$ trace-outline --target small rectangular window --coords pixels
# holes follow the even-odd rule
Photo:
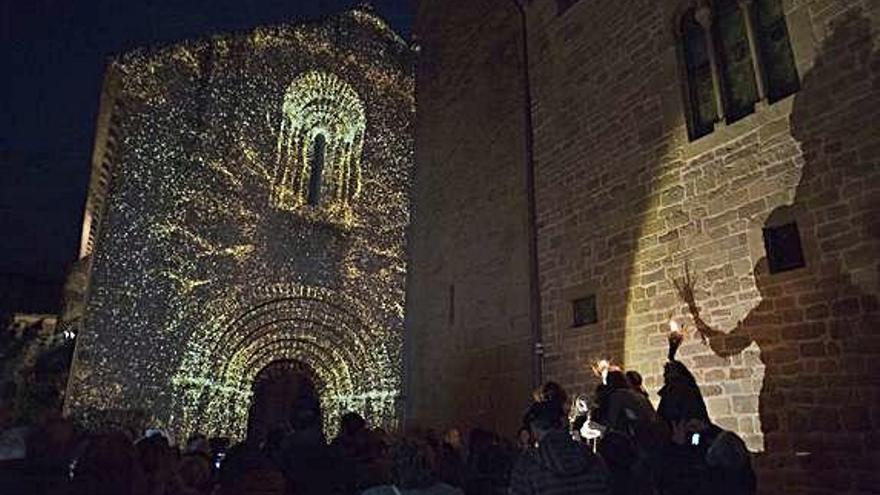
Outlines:
[[[798,229],[795,222],[778,226],[765,228],[763,234],[766,253],[770,273],[778,273],[804,267],[805,263]]]
[[[573,318],[572,326],[577,327],[597,323],[598,319],[596,299],[594,294],[582,298],[576,299],[572,302]]]

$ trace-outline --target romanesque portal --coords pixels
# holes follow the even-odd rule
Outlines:
[[[249,34],[217,37],[121,56],[109,70],[101,112],[107,127],[95,147],[109,171],[89,235],[94,241],[87,306],[75,358],[65,409],[87,420],[136,414],[181,436],[194,432],[243,438],[254,406],[266,376],[278,377],[284,367],[297,366],[309,386],[290,385],[296,380],[279,377],[271,386],[313,390],[328,426],[344,411],[357,410],[376,424],[393,425],[400,406],[406,227],[409,222],[409,182],[413,159],[411,125],[414,107],[410,48],[370,12],[356,10],[313,24],[258,29]],[[250,427],[264,429],[274,413],[263,411]]]

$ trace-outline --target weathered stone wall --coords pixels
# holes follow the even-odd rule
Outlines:
[[[841,492],[863,492],[878,479],[869,472],[877,452],[869,432],[878,427],[877,348],[878,242],[878,103],[877,6],[870,2],[786,2],[788,27],[802,82],[802,91],[771,105],[760,103],[754,114],[698,140],[688,142],[674,27],[677,1],[579,2],[560,17],[553,1],[533,2],[531,21],[535,97],[538,233],[547,375],[578,391],[593,389],[589,363],[604,356],[643,373],[653,398],[662,381],[668,317],[681,309],[671,283],[687,261],[699,276],[697,300],[707,321],[718,330],[738,335],[708,347],[691,337],[680,354],[700,382],[713,421],[739,433],[760,456],[763,489],[773,494],[784,481],[787,493],[818,487],[836,487]],[[798,222],[808,267],[776,275],[768,275],[761,228],[792,220]],[[594,292],[598,298],[599,323],[572,329],[571,300]]]
[[[261,369],[279,361],[293,361],[316,386],[327,430],[333,431],[342,412],[358,411],[374,425],[396,426],[401,412],[403,316],[409,195],[413,157],[414,82],[412,53],[407,43],[369,10],[354,9],[315,23],[257,28],[247,33],[221,35],[125,54],[113,62],[121,108],[126,109],[107,133],[116,136],[115,156],[108,176],[99,170],[90,198],[106,204],[94,237],[87,297],[66,399],[67,412],[89,423],[146,419],[183,437],[195,431],[241,438],[246,432],[254,382]]]
[[[455,2],[439,1],[423,2],[415,31],[421,48],[417,77],[416,164],[409,249],[406,321],[408,423],[421,425],[466,427],[479,425],[512,434],[527,403],[531,384],[524,125],[519,19],[515,6],[491,1]]]
[[[589,363],[603,357],[644,373],[653,400],[662,381],[668,316],[685,313],[670,283],[687,261],[698,275],[697,303],[710,326],[735,336],[705,345],[692,336],[679,352],[702,386],[712,420],[741,434],[758,456],[762,493],[866,493],[878,485],[876,431],[880,425],[878,377],[878,252],[880,117],[877,76],[880,15],[876,1],[782,1],[802,87],[798,93],[771,105],[761,102],[754,113],[691,143],[686,132],[681,68],[673,26],[686,1],[577,2],[561,16],[554,0],[528,2],[531,68],[534,104],[538,247],[546,376],[579,393],[594,388]],[[481,399],[480,377],[492,374],[497,361],[481,360],[476,368],[461,365],[476,347],[455,342],[504,342],[483,324],[445,326],[449,272],[469,271],[476,264],[498,270],[488,276],[460,279],[455,294],[470,291],[489,301],[503,299],[510,286],[502,281],[517,274],[522,287],[515,309],[526,309],[526,258],[519,264],[505,263],[515,251],[526,253],[527,238],[511,237],[503,249],[484,233],[525,217],[477,192],[487,187],[503,191],[505,200],[524,208],[526,199],[508,178],[519,173],[521,161],[490,153],[489,149],[518,150],[516,92],[514,83],[497,83],[491,96],[474,90],[472,82],[509,73],[484,45],[501,47],[516,21],[513,3],[425,2],[420,13],[423,60],[436,76],[419,78],[418,174],[407,329],[423,350],[411,353],[426,383],[436,376],[436,389],[466,380],[469,385],[431,391],[434,420],[462,418],[445,393],[461,404]],[[768,275],[761,229],[797,220],[807,266],[790,272]],[[572,300],[594,293],[598,300],[598,323],[572,329]],[[514,315],[501,306],[481,303],[467,318],[497,323]],[[528,367],[525,341],[519,369]],[[458,136],[479,136],[477,145]],[[495,24],[508,15],[505,30]]]

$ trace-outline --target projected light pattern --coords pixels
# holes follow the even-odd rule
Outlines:
[[[360,191],[360,159],[365,123],[363,106],[358,96],[350,86],[332,74],[319,72],[309,72],[297,78],[288,89],[283,108],[283,118],[277,146],[278,164],[273,191],[273,204],[278,207],[291,209],[308,202],[318,205],[322,203],[339,208],[345,205]],[[319,170],[313,165],[318,162],[323,163]],[[310,186],[317,190],[310,191]]]
[[[274,361],[288,359],[307,364],[326,411],[325,421],[328,428],[335,428],[340,412],[347,410],[363,411],[375,417],[394,418],[399,383],[391,376],[379,377],[379,382],[373,383],[378,374],[367,371],[395,369],[394,358],[382,347],[374,346],[370,329],[347,308],[347,301],[327,289],[280,285],[252,298],[263,302],[248,307],[230,322],[224,319],[206,327],[199,351],[187,354],[183,368],[188,371],[174,379],[174,385],[198,408],[186,410],[182,421],[187,432],[197,430],[205,410],[236,437],[244,434],[242,418],[247,416],[251,398],[251,386],[257,373]]]
[[[414,110],[411,50],[373,13],[355,10],[314,24],[256,29],[252,34],[219,37],[124,55],[111,66],[119,78],[117,142],[110,188],[96,243],[90,293],[69,386],[66,410],[88,421],[111,412],[142,411],[152,422],[181,436],[197,431],[240,438],[245,434],[254,378],[270,363],[290,359],[310,371],[322,405],[327,429],[334,432],[339,414],[354,409],[376,424],[394,427],[400,404],[406,229],[408,222],[410,171],[413,162],[412,121]]]

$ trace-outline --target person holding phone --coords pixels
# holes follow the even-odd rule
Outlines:
[[[676,359],[676,354],[684,339],[685,330],[672,319],[670,323],[668,362],[664,365],[664,384],[659,393],[661,398],[657,413],[668,431],[668,439],[652,462],[652,470],[661,495],[708,495],[713,493],[708,474],[709,469],[705,459],[708,446],[721,430],[712,424],[700,390],[693,375],[685,365]]]

